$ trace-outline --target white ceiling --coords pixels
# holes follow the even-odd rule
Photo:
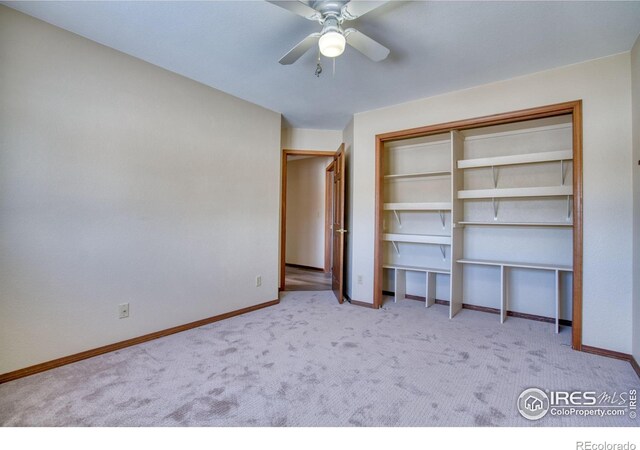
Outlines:
[[[337,60],[335,77],[329,60],[324,59],[324,71],[319,79],[314,76],[317,53],[312,50],[292,66],[281,66],[277,60],[306,35],[319,30],[319,26],[274,5],[260,1],[156,2],[2,2],[10,7],[118,50],[283,114],[287,126],[323,129],[342,129],[355,113],[630,50],[640,31],[640,2],[390,2],[350,24],[392,49],[388,60],[376,64],[349,47]]]

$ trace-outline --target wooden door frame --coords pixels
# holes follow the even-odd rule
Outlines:
[[[332,179],[335,166],[335,161],[332,161],[325,170],[325,251],[324,272],[328,274],[331,270],[332,258],[332,236],[333,214],[333,183]]]
[[[332,221],[332,245],[333,253],[332,258],[331,289],[340,305],[344,302],[344,267],[345,269],[344,254],[345,234],[348,230],[344,229],[345,221],[345,207],[346,199],[345,177],[346,159],[345,144],[341,143],[334,158],[334,173],[332,185],[333,198],[332,199],[333,214]]]
[[[296,156],[329,157],[334,157],[336,152],[332,151],[300,150],[282,149],[281,174],[282,179],[281,186],[281,215],[280,238],[280,272],[279,291],[285,290],[285,275],[286,253],[286,202],[287,180],[287,160],[289,155]],[[326,243],[325,245],[325,253],[326,251]]]
[[[382,250],[384,186],[383,160],[384,160],[384,142],[421,137],[456,130],[463,130],[522,121],[572,114],[573,136],[573,272],[572,325],[572,348],[578,351],[582,350],[583,244],[583,185],[582,168],[583,164],[582,153],[582,99],[556,104],[439,124],[385,133],[376,135],[375,162],[375,223],[374,246],[374,308],[380,308],[382,304],[382,282],[383,278],[382,259]]]

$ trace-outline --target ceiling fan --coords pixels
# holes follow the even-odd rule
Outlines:
[[[341,55],[348,44],[372,60],[377,62],[385,59],[388,55],[390,50],[364,34],[353,28],[342,29],[342,24],[347,21],[352,21],[388,2],[334,1],[325,1],[321,0],[308,2],[296,1],[267,1],[311,21],[318,21],[322,26],[322,30],[309,35],[295,46],[278,61],[283,65],[289,65],[294,63],[317,43],[320,51],[324,56],[334,58]]]

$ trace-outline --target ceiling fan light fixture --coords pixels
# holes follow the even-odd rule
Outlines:
[[[334,58],[341,55],[345,49],[346,39],[343,34],[337,31],[328,31],[321,36],[318,42],[320,51],[324,56]]]

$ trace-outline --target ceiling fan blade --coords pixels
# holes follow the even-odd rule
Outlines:
[[[344,31],[347,43],[348,44],[375,62],[383,61],[389,54],[390,50],[364,34],[355,29],[351,28]]]
[[[342,8],[342,14],[345,20],[353,20],[389,2],[387,1],[380,1],[376,2],[366,1],[357,1],[353,0],[348,3]]]
[[[277,1],[265,0],[269,3],[273,4],[289,11],[295,14],[305,18],[309,20],[317,20],[321,18],[321,14],[314,9],[299,1]]]
[[[295,62],[305,53],[315,45],[321,35],[320,33],[312,33],[306,37],[301,41],[279,60],[279,63],[283,65],[289,65]]]

